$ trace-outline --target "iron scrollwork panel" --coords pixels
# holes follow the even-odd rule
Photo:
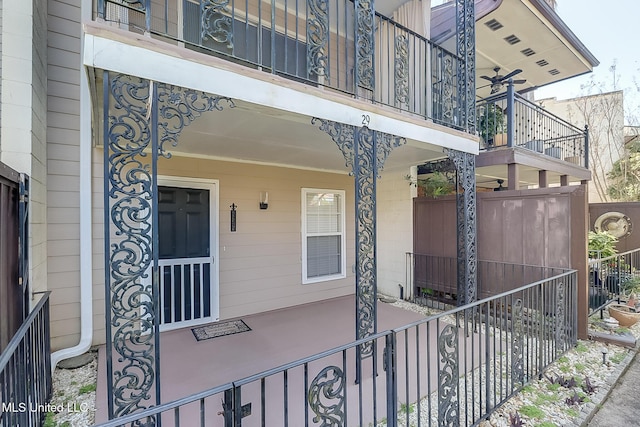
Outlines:
[[[329,18],[328,14],[329,2],[321,0],[307,0],[307,7],[309,11],[309,17],[307,23],[307,69],[309,74],[313,73],[318,76],[323,76],[328,79],[329,75],[328,43],[329,35]]]
[[[408,107],[410,102],[409,89],[409,44],[408,37],[404,34],[396,36],[395,41],[394,69],[395,73],[395,102],[398,104],[404,104]]]
[[[320,425],[325,427],[336,426],[342,426],[346,424],[345,413],[345,384],[346,380],[344,372],[338,366],[327,366],[314,378],[309,387],[307,398],[309,406],[315,415],[313,419],[313,423],[321,423]]]
[[[513,382],[514,383],[524,384],[524,333],[523,310],[523,304],[522,299],[517,299],[513,305],[512,312],[513,323],[512,338],[512,355],[511,366]]]
[[[450,324],[445,326],[438,336],[439,366],[438,381],[438,426],[459,426],[459,414],[458,391],[459,386],[458,345],[458,330],[456,326]]]
[[[108,373],[109,417],[114,418],[144,409],[151,403],[151,392],[159,377],[157,362],[158,337],[154,326],[155,310],[153,299],[152,283],[149,276],[153,260],[152,251],[152,172],[149,162],[149,157],[145,152],[152,145],[152,133],[150,121],[150,82],[139,78],[105,73],[106,97],[105,104],[105,213],[106,301],[109,318],[107,325],[107,367]],[[118,354],[113,358],[112,351]]]
[[[456,0],[456,22],[457,44],[457,53],[460,60],[458,63],[458,92],[461,127],[471,133],[475,133],[476,124],[475,99],[475,5],[474,0]]]
[[[229,49],[233,49],[233,28],[231,14],[228,9],[229,0],[202,0],[200,5],[201,11],[201,35],[202,41],[209,39],[219,43],[226,43]]]
[[[476,191],[475,168],[475,155],[455,150],[447,150],[448,157],[455,163],[459,189],[456,195],[457,229],[458,271],[458,304],[463,305],[476,301],[477,287],[476,216]]]
[[[557,284],[556,289],[556,310],[554,322],[555,326],[555,338],[556,342],[555,344],[556,354],[562,354],[566,347],[565,315],[565,286],[562,282]]]
[[[107,364],[108,410],[110,419],[139,411],[160,402],[159,371],[159,355],[157,251],[157,218],[157,197],[156,168],[158,156],[171,157],[165,145],[177,146],[179,133],[205,111],[222,110],[222,100],[233,106],[232,100],[121,74],[105,72],[104,138],[105,268],[105,302],[108,319],[107,326]]]
[[[371,0],[355,0],[355,17],[356,21],[355,26],[356,36],[355,34],[356,62],[356,85],[365,89],[373,91],[375,87],[374,70],[374,24],[375,18],[374,13],[374,2]]]
[[[361,128],[327,120],[313,119],[312,123],[320,122],[319,128],[331,137],[343,154],[346,164],[355,180],[356,204],[356,294],[357,311],[356,340],[376,334],[377,329],[376,308],[377,288],[376,265],[376,181],[390,152],[395,148],[406,143],[404,138],[372,130],[365,126]],[[373,351],[372,342],[361,346],[361,356],[371,355]]]

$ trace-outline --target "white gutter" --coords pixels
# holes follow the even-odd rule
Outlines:
[[[92,149],[91,116],[92,107],[89,94],[88,79],[83,64],[79,63],[80,71],[80,139],[79,143],[80,155],[79,191],[80,207],[80,309],[80,319],[81,327],[79,343],[75,346],[54,352],[51,356],[52,372],[59,361],[83,354],[89,350],[93,339],[92,283],[92,195],[91,191],[92,177]],[[81,18],[83,22],[91,19],[92,0],[81,0]],[[81,37],[81,50],[84,50],[84,37]]]

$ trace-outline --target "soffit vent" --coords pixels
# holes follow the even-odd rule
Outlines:
[[[514,45],[520,42],[521,40],[516,36],[512,34],[512,35],[509,36],[504,38],[504,40],[508,43],[512,45]]]
[[[521,50],[521,53],[526,56],[528,57],[534,55],[536,52],[530,48],[526,48],[526,49]]]
[[[547,60],[542,59],[538,61],[536,61],[536,64],[540,66],[541,67],[543,67],[550,64],[546,61]]]
[[[555,76],[556,75],[560,74],[560,71],[554,68],[554,69],[548,71],[549,73],[550,74]]]
[[[500,22],[495,19],[491,19],[490,21],[485,22],[485,25],[491,29],[491,30],[495,31],[501,28],[503,28],[503,26]]]

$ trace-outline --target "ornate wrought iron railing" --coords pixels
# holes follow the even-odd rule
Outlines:
[[[52,391],[51,355],[50,350],[49,292],[44,292],[39,301],[18,330],[0,356],[0,426],[38,426],[43,425],[45,416],[48,411],[47,407]]]
[[[373,2],[346,0],[251,0],[236,2],[224,0],[97,0],[96,17],[133,32],[144,33],[163,40],[312,85],[325,87],[363,99],[390,106],[428,118],[445,125],[464,129],[464,98],[459,94],[460,64],[459,57],[404,26],[373,11]]]
[[[599,312],[602,316],[605,307],[611,302],[615,301],[619,302],[624,299],[627,303],[632,293],[639,297],[638,290],[640,290],[640,248],[600,259],[597,252],[590,252],[589,269],[589,313],[592,315]]]
[[[506,92],[485,99],[478,102],[476,107],[477,129],[481,138],[480,143],[480,150],[491,150],[502,147],[520,147],[587,168],[589,167],[588,149],[588,128],[582,129],[575,126],[516,93],[510,84]]]
[[[408,293],[406,297],[422,305],[428,305],[444,309],[448,306],[458,305],[457,286],[457,258],[410,253],[406,253],[406,270],[405,287]],[[531,283],[549,278],[568,271],[568,269],[479,260],[477,264],[477,294],[479,299],[492,297],[497,294],[510,291]]]
[[[163,426],[198,425],[242,426],[247,425],[309,426],[314,425],[423,425],[476,425],[517,392],[529,381],[540,376],[544,368],[572,347],[577,341],[577,315],[575,301],[577,297],[577,272],[571,271],[549,278],[388,331],[237,381],[169,403],[104,423],[102,427],[133,425],[137,422],[157,421],[161,416]],[[368,345],[374,349],[373,356],[357,364],[357,348]]]

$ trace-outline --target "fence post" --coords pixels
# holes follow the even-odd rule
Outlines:
[[[397,379],[396,372],[397,368],[396,361],[396,353],[395,349],[396,345],[396,334],[392,332],[385,336],[385,356],[386,378],[387,421],[387,426],[393,427],[397,425]]]

